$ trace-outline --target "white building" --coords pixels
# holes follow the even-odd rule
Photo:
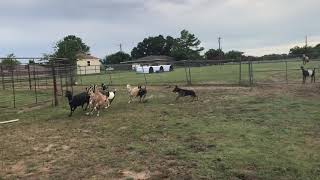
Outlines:
[[[100,69],[101,65],[100,59],[89,54],[82,53],[77,55],[77,74],[80,75],[92,74],[96,74],[100,73]]]

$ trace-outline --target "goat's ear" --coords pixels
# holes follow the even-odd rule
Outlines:
[[[175,84],[175,88],[178,88],[177,84],[176,86]]]

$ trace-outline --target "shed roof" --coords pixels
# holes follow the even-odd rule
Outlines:
[[[92,54],[86,53],[79,53],[78,55],[77,53],[77,57],[76,55],[77,59],[95,59],[99,60],[100,59],[96,57],[91,55]]]
[[[149,62],[155,62],[160,61],[167,62],[174,61],[174,58],[169,56],[155,56],[151,55],[153,56],[148,56],[140,58],[135,60],[129,61],[121,62],[122,64],[133,63]]]

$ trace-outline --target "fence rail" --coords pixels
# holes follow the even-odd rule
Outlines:
[[[51,102],[52,105],[58,105],[59,102],[58,97],[63,95],[64,89],[68,89],[72,84],[73,71],[76,69],[71,65],[61,64],[62,60],[66,59],[55,59],[45,60],[42,58],[30,58],[33,60],[40,61],[41,63],[26,64],[22,64],[16,65],[14,63],[7,65],[0,65],[0,74],[1,78],[0,83],[1,83],[0,90],[0,110],[8,109],[13,108],[20,108],[24,107],[33,106],[37,104],[41,104]],[[23,60],[27,61],[29,59],[17,58],[13,58],[16,59]],[[8,59],[6,58],[0,58],[0,59]]]
[[[320,59],[311,59],[309,63],[304,66],[301,59],[292,59],[260,61],[242,61],[241,59],[229,61],[213,61],[209,60],[185,61],[170,62],[173,68],[171,72],[137,73],[130,64],[122,64],[102,66],[81,67],[72,65],[68,65],[61,63],[66,59],[49,60],[30,58],[34,60],[41,60],[41,63],[0,66],[0,110],[4,109],[17,108],[25,106],[32,106],[36,104],[51,102],[52,105],[58,105],[66,90],[74,90],[73,85],[87,86],[93,84],[99,84],[104,83],[110,86],[121,86],[125,87],[126,84],[167,85],[245,85],[266,84],[302,84],[302,73],[300,67],[303,66],[307,69],[316,69],[317,73],[320,71]]]

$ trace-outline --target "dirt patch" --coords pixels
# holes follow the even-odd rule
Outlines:
[[[150,176],[150,172],[148,171],[139,172],[139,173],[133,171],[126,170],[119,172],[125,177],[122,179],[126,179],[131,178],[135,180],[143,180],[148,179],[152,176]]]
[[[20,161],[19,161],[15,164],[12,166],[11,167],[9,171],[10,173],[16,175],[21,176],[25,174],[26,170],[26,165],[24,161],[22,160]]]

